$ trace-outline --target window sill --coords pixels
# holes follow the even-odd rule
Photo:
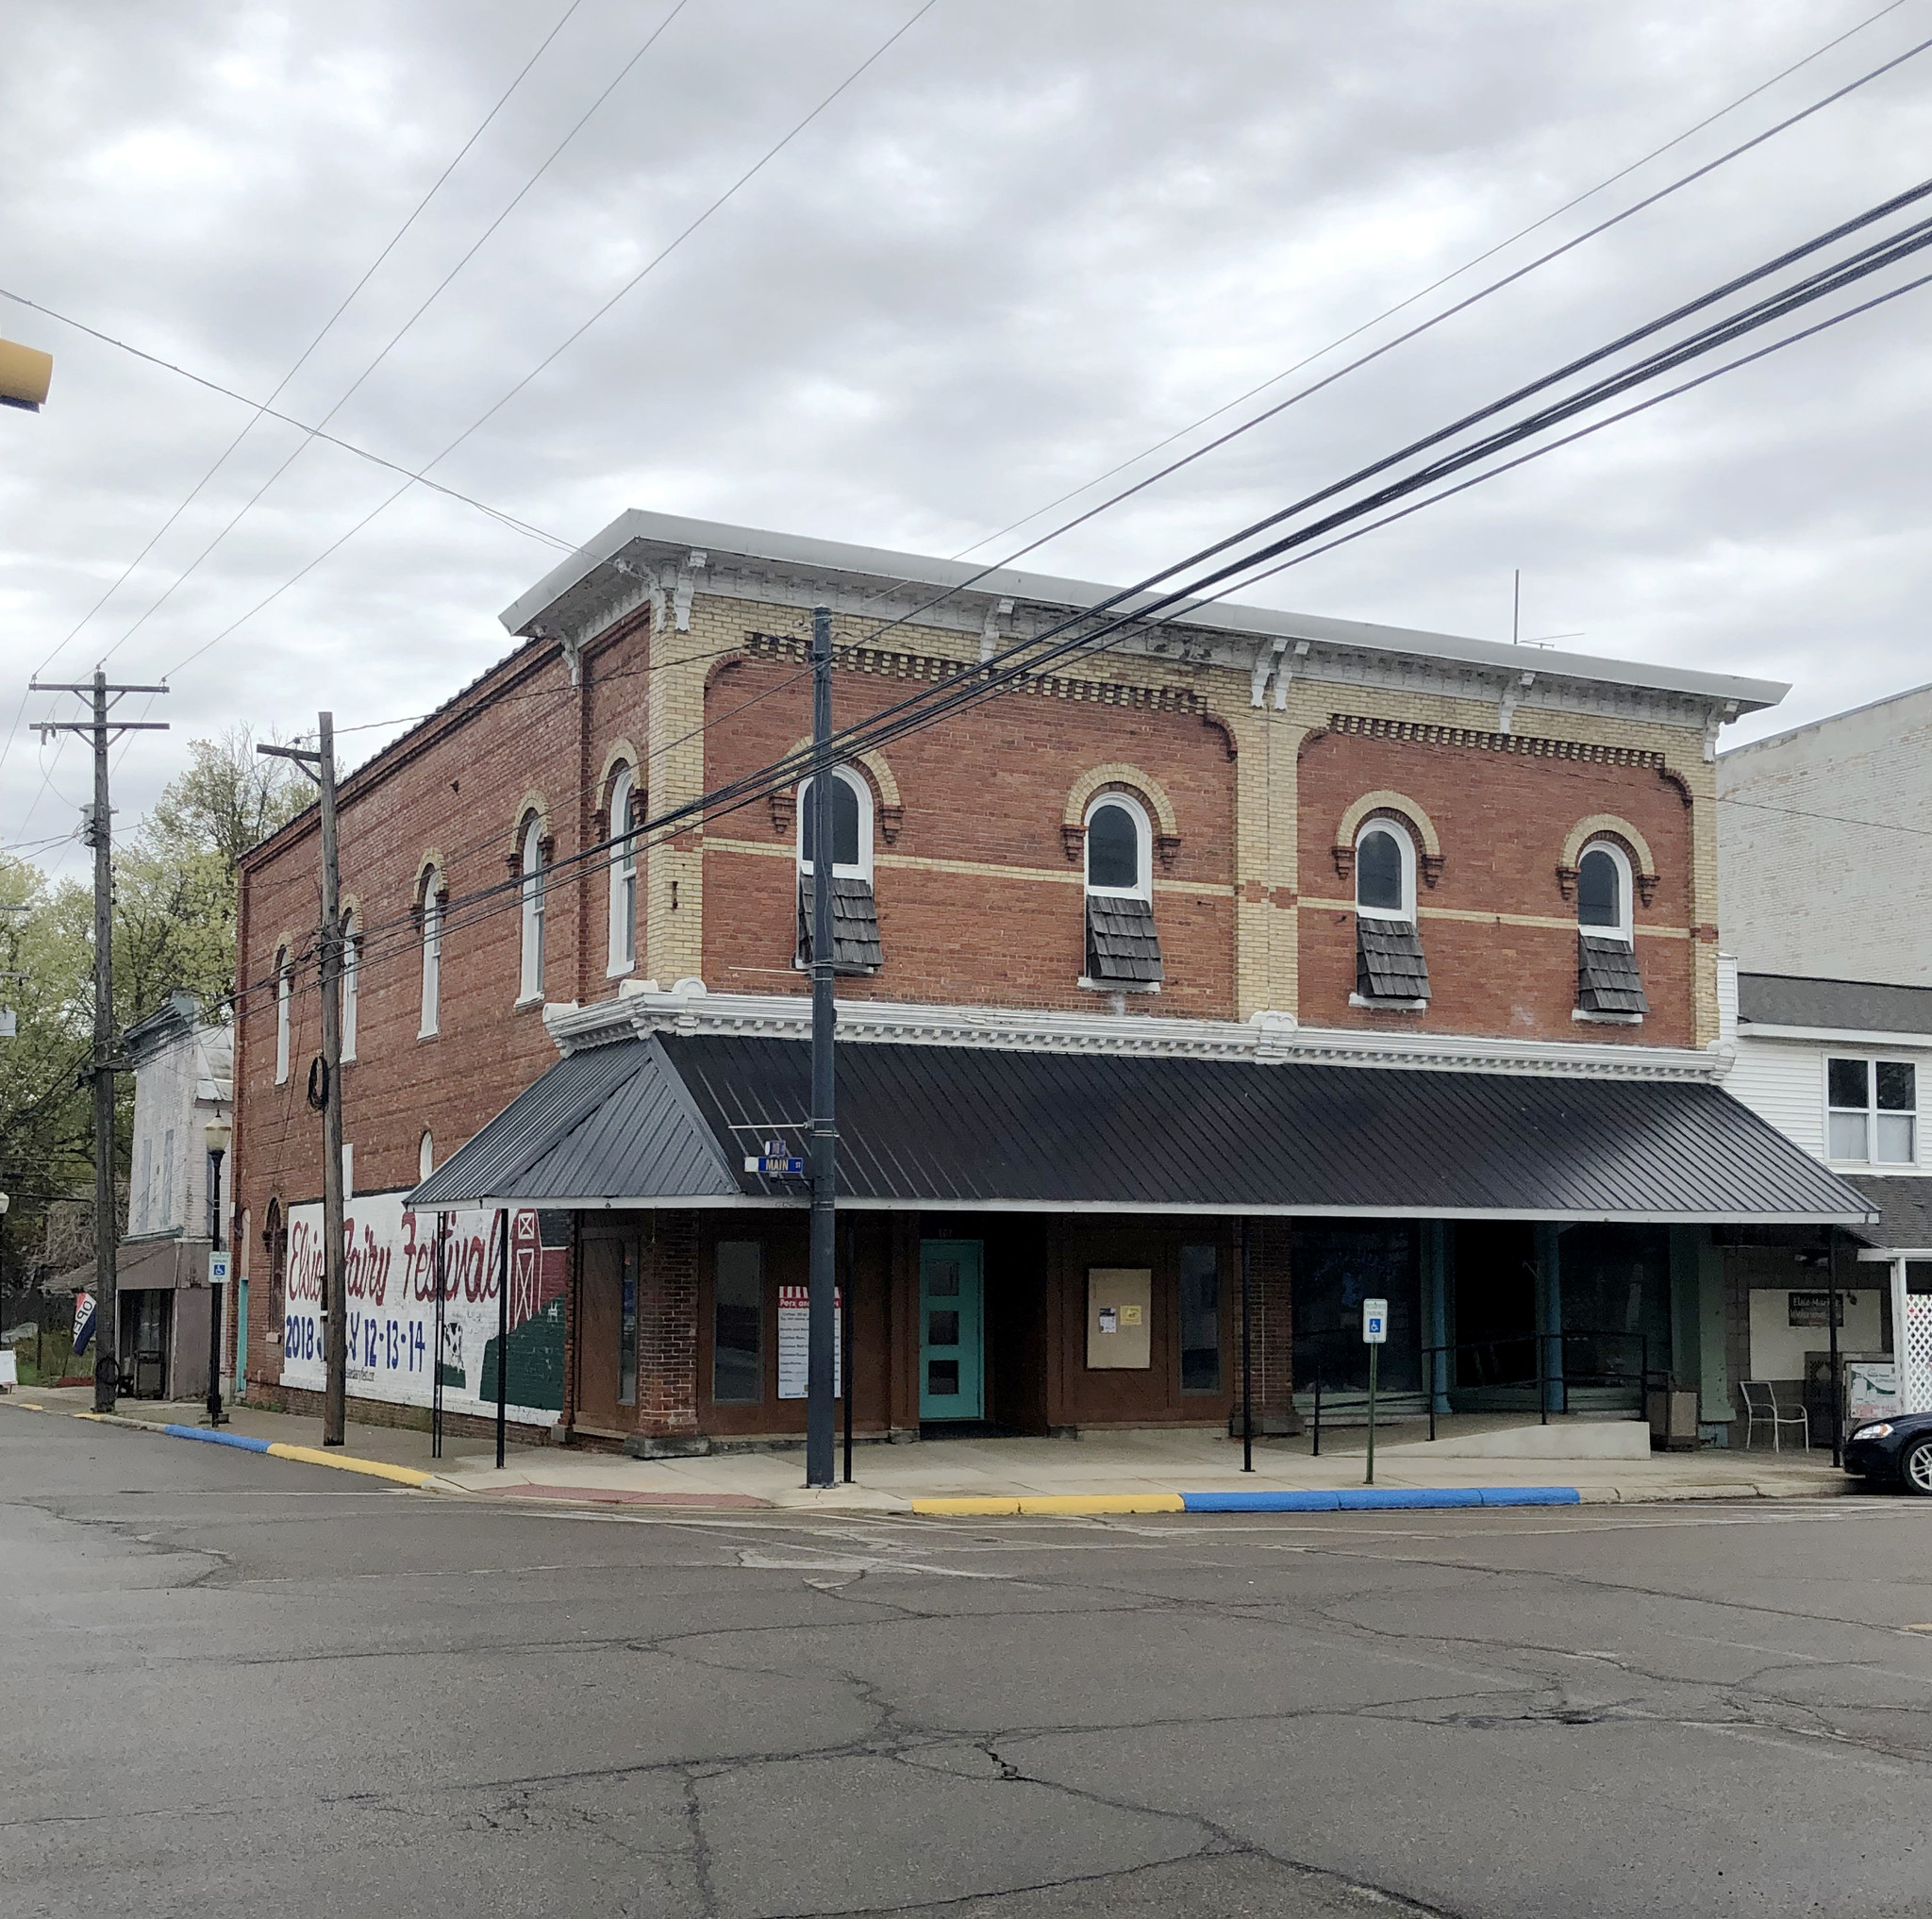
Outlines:
[[[1425,1012],[1432,1002],[1426,1000],[1403,1000],[1372,998],[1352,991],[1349,996],[1349,1005],[1353,1008],[1385,1012],[1410,1013]]]
[[[541,990],[533,993],[518,997],[513,1003],[513,1011],[521,1012],[541,1008],[545,1002],[543,993]]]
[[[436,1039],[440,1037],[440,1028],[424,1028],[419,1030],[417,1037],[419,1042]]]
[[[1111,981],[1096,979],[1083,975],[1075,980],[1076,987],[1088,991],[1109,993],[1158,993],[1161,991],[1161,981]]]
[[[1572,1017],[1574,1022],[1632,1026],[1641,1025],[1645,1015],[1639,1012],[1595,1011],[1573,1008]]]
[[[632,976],[636,970],[636,961],[634,960],[622,965],[608,966],[606,976],[607,979],[619,979]]]

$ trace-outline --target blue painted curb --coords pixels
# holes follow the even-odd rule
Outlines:
[[[1192,1512],[1319,1511],[1379,1510],[1419,1510],[1490,1507],[1571,1505],[1580,1504],[1580,1491],[1573,1487],[1503,1487],[1421,1489],[1364,1488],[1347,1490],[1222,1492],[1181,1494],[1184,1510]]]
[[[160,1428],[168,1436],[220,1444],[258,1453],[267,1453],[272,1443],[262,1439],[205,1428],[171,1424]]]

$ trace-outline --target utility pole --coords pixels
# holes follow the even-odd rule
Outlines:
[[[831,615],[828,608],[814,609],[811,653],[813,685],[812,871],[811,1187],[808,1336],[808,1400],[807,1488],[830,1488],[834,1483],[834,1395],[836,1263],[836,1210],[835,1020],[832,888],[835,859],[831,729]]]
[[[42,741],[55,732],[69,732],[91,738],[93,756],[93,800],[86,834],[94,854],[93,971],[94,976],[93,1035],[90,1071],[92,1098],[95,1188],[95,1411],[112,1412],[120,1386],[116,1258],[118,1240],[115,1200],[114,1075],[118,1061],[112,992],[112,875],[108,747],[123,732],[167,729],[167,723],[110,720],[112,706],[128,693],[165,694],[167,687],[109,685],[98,667],[91,683],[56,685],[31,681],[29,692],[66,692],[91,699],[90,720],[39,724]]]
[[[322,914],[318,945],[322,1045],[319,1095],[311,1074],[310,1100],[321,1107],[323,1121],[323,1195],[324,1210],[325,1377],[323,1445],[344,1444],[347,1340],[341,1066],[341,994],[342,931],[341,917],[332,712],[318,714],[318,750],[311,751],[284,746],[258,745],[258,753],[292,759],[317,782],[320,799]]]

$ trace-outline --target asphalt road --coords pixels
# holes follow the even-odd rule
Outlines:
[[[538,1513],[383,1489],[316,1468],[0,1408],[0,1912],[42,1915],[358,1915],[941,1913],[970,1919],[1441,1912],[1474,1915],[1907,1915],[1932,1911],[1932,1504],[1886,1495],[1800,1504],[1224,1519],[970,1522]]]

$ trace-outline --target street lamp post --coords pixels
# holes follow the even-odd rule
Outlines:
[[[207,1410],[210,1427],[218,1428],[225,1423],[221,1392],[223,1316],[226,1289],[214,1281],[214,1255],[223,1251],[221,1167],[232,1137],[230,1126],[219,1117],[208,1122],[204,1131],[209,1164],[210,1303]]]

